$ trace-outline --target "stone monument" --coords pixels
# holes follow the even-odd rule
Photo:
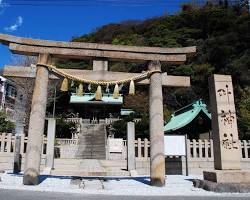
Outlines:
[[[238,133],[236,113],[234,99],[233,87],[232,83],[232,79],[230,75],[219,75],[215,74],[210,78],[209,83],[210,97],[212,116],[212,130],[214,145],[214,171],[204,171],[203,174],[205,180],[221,183],[235,183],[250,182],[250,176],[246,176],[250,174],[250,172],[245,171],[241,171],[241,145],[238,137]]]

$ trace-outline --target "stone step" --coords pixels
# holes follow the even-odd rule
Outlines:
[[[91,156],[94,157],[100,157],[104,159],[105,159],[106,154],[102,154],[93,152],[94,153],[88,152],[82,152],[84,153],[80,153],[74,156],[77,158],[82,158],[83,160],[86,156],[90,158],[91,160]]]
[[[78,144],[90,143],[90,144],[94,143],[99,144],[105,144],[105,142],[104,138],[99,139],[99,138],[88,139],[84,138],[79,138],[79,143]]]
[[[84,138],[92,140],[90,139],[96,139],[96,138],[100,139],[104,139],[105,137],[101,135],[85,135],[83,136],[83,135],[78,137],[81,139],[86,139]]]
[[[103,133],[89,133],[87,134],[82,134],[78,137],[94,137],[95,136],[99,137],[103,137],[106,135]]]
[[[88,141],[92,141],[92,140],[97,142],[98,141],[106,141],[103,139],[106,139],[102,136],[103,137],[99,136],[82,136],[84,137],[79,137],[79,141],[84,140]]]
[[[60,170],[52,170],[51,173],[51,175],[58,176],[81,176],[85,177],[86,176],[130,176],[130,174],[129,172],[124,170],[125,171],[100,171],[92,172],[80,171],[76,171]]]
[[[106,157],[106,132],[106,128],[104,124],[83,124],[81,134],[80,132],[79,139],[79,143],[77,149],[77,151],[75,157],[79,159],[93,158],[96,159],[105,159]]]
[[[77,164],[81,162],[81,160],[70,158],[72,159],[66,159],[60,158],[58,159],[54,159],[54,164],[73,164],[71,165]]]
[[[94,150],[90,150],[78,151],[75,155],[91,154],[95,153],[96,154],[105,155],[107,154],[103,151],[97,150],[92,149]]]
[[[84,142],[80,143],[79,142],[78,147],[91,146],[100,146],[101,147],[106,146],[105,143],[106,142],[96,142],[98,143],[94,142],[93,143],[91,142],[87,142],[83,143]]]
[[[76,155],[83,153],[88,153],[89,151],[89,153],[93,152],[103,154],[107,153],[105,152],[107,151],[103,151],[102,148],[85,148],[87,149],[78,150]]]
[[[107,154],[92,152],[82,152],[84,153],[80,153],[76,155],[75,156],[79,158],[85,156],[91,156],[104,157],[105,160],[105,155]]]
[[[92,150],[78,151],[75,155],[89,154],[93,154],[93,153],[102,155],[106,155],[106,152],[105,151],[97,150],[92,149]]]
[[[100,138],[95,137],[91,138],[79,138],[79,143],[86,142],[94,142],[99,143],[97,142],[101,143],[105,143],[105,142],[104,138]]]
[[[99,169],[101,169],[105,171],[118,171],[126,169],[127,167],[126,161],[122,160],[121,161],[105,160],[101,159],[97,160],[93,159],[55,159],[54,166],[55,170],[58,171],[80,171],[84,169],[84,171],[90,171],[87,169],[96,169],[100,171]]]
[[[81,148],[78,148],[78,152],[88,151],[97,150],[95,151],[105,152],[105,148],[106,150],[105,146],[95,146],[89,145],[87,146],[81,146]]]
[[[83,155],[81,156],[76,156],[76,159],[105,159],[105,156],[101,156],[91,155]]]
[[[104,138],[96,138],[94,137],[93,139],[79,138],[79,140],[78,144],[83,144],[87,143],[92,144],[105,144],[106,143]]]
[[[94,151],[80,151],[76,153],[78,154],[75,154],[76,156],[81,155],[95,154],[100,155],[106,155],[106,153],[101,151],[96,151],[92,150]]]
[[[76,155],[75,156],[79,157],[87,155],[88,156],[102,156],[102,157],[106,155],[105,153],[95,152],[81,152]]]
[[[87,151],[89,152],[80,152],[74,156],[79,157],[86,155],[91,156],[91,155],[96,156],[105,156],[106,154],[105,153],[93,152]]]
[[[79,150],[81,148],[86,148],[84,147],[89,148],[93,148],[98,147],[102,148],[105,147],[105,144],[90,144],[86,143],[84,144],[80,144],[77,146]]]

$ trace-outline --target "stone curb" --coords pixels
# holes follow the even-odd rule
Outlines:
[[[240,183],[242,184],[230,183],[217,183],[205,180],[193,179],[195,180],[192,180],[194,187],[199,188],[201,188],[208,191],[211,191],[219,193],[249,193],[250,191],[250,184]]]

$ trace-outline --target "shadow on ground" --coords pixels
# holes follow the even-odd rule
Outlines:
[[[134,180],[138,182],[142,183],[146,185],[150,185],[150,180],[149,176],[135,177],[97,177],[73,176],[63,176],[45,175],[41,175],[40,174],[39,179],[40,184],[45,181],[45,180],[49,178],[51,179],[55,178],[56,179],[60,179],[77,180],[77,179],[81,180],[85,179],[86,180],[98,180],[106,182],[109,181],[113,180],[117,181],[126,180]],[[23,177],[23,173],[6,173],[9,175],[19,177]]]

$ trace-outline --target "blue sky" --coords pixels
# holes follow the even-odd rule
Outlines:
[[[42,39],[56,40],[69,41],[74,36],[79,36],[91,32],[96,28],[109,23],[114,22],[114,23],[133,19],[143,20],[144,19],[162,15],[169,12],[171,14],[178,11],[180,7],[179,6],[183,0],[120,0],[74,0],[70,1],[64,0],[41,0],[40,4],[34,0],[0,0],[0,33],[12,34],[12,35]],[[11,62],[11,57],[7,47],[0,45],[0,67]]]

